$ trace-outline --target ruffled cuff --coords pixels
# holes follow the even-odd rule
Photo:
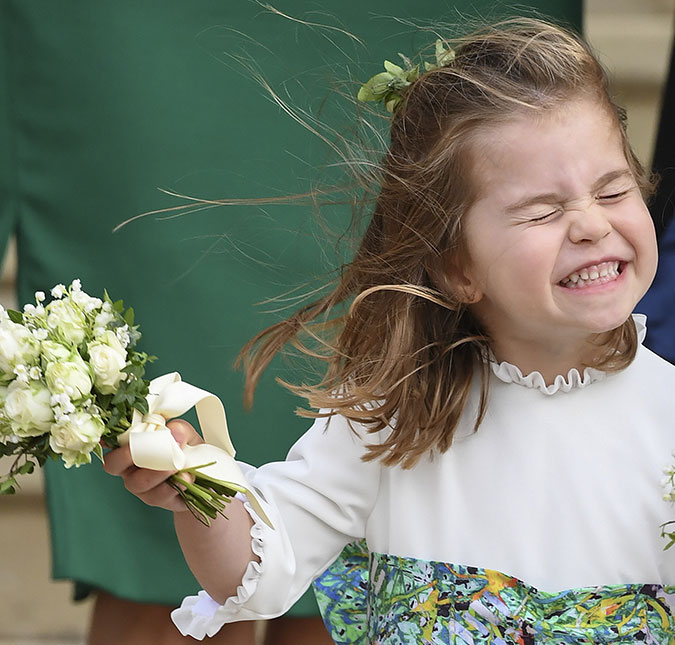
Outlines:
[[[285,613],[286,607],[274,607],[275,603],[270,604],[265,588],[278,589],[276,570],[268,574],[269,584],[263,584],[264,589],[260,601],[254,594],[258,588],[264,571],[268,569],[267,562],[284,561],[280,556],[283,550],[279,534],[260,519],[244,497],[244,506],[254,522],[250,532],[252,552],[261,560],[249,562],[241,583],[238,587],[236,595],[229,598],[221,605],[211,598],[207,592],[201,590],[197,596],[190,596],[184,599],[180,607],[172,612],[171,616],[174,623],[182,634],[201,640],[206,636],[210,637],[217,633],[224,624],[237,621],[269,619]]]

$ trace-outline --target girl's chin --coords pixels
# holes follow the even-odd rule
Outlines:
[[[610,332],[622,326],[630,317],[632,312],[629,312],[624,315],[620,315],[594,321],[589,323],[586,327],[588,331],[589,335],[595,336]]]

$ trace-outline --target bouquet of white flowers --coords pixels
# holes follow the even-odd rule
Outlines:
[[[155,358],[134,349],[140,337],[132,309],[125,309],[122,301],[113,302],[105,292],[103,299],[92,297],[82,291],[80,281],[75,279],[69,287],[58,285],[51,290],[51,302],[45,305],[46,295],[37,291],[35,305],[27,304],[22,312],[6,310],[0,306],[0,456],[15,456],[8,473],[0,477],[0,494],[13,494],[17,486],[17,476],[33,472],[36,465],[42,466],[48,458],[62,459],[67,468],[89,463],[93,454],[103,460],[103,447],[117,448],[120,436],[131,428],[134,415],[147,415],[149,382],[143,378],[146,363]],[[228,499],[243,489],[235,484],[208,477],[195,466],[179,471],[168,481],[180,494],[191,512],[205,524],[222,512]],[[192,482],[180,476],[183,472],[192,473]]]

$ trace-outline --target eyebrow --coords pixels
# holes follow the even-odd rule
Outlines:
[[[515,212],[536,204],[553,203],[565,201],[563,197],[560,193],[551,192],[547,193],[543,193],[527,197],[507,207],[505,211],[509,213]],[[628,167],[607,172],[595,181],[591,188],[591,193],[614,181],[624,177],[633,179],[633,174]]]

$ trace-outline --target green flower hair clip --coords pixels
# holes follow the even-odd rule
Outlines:
[[[384,61],[385,71],[377,74],[368,80],[359,90],[357,99],[362,102],[374,101],[383,103],[389,113],[393,113],[402,102],[408,87],[420,77],[420,64],[413,65],[412,61],[400,52],[399,55],[403,61],[404,68],[387,60]],[[426,72],[450,65],[455,60],[455,51],[445,47],[442,40],[438,39],[435,44],[435,62],[424,61],[424,71]]]

